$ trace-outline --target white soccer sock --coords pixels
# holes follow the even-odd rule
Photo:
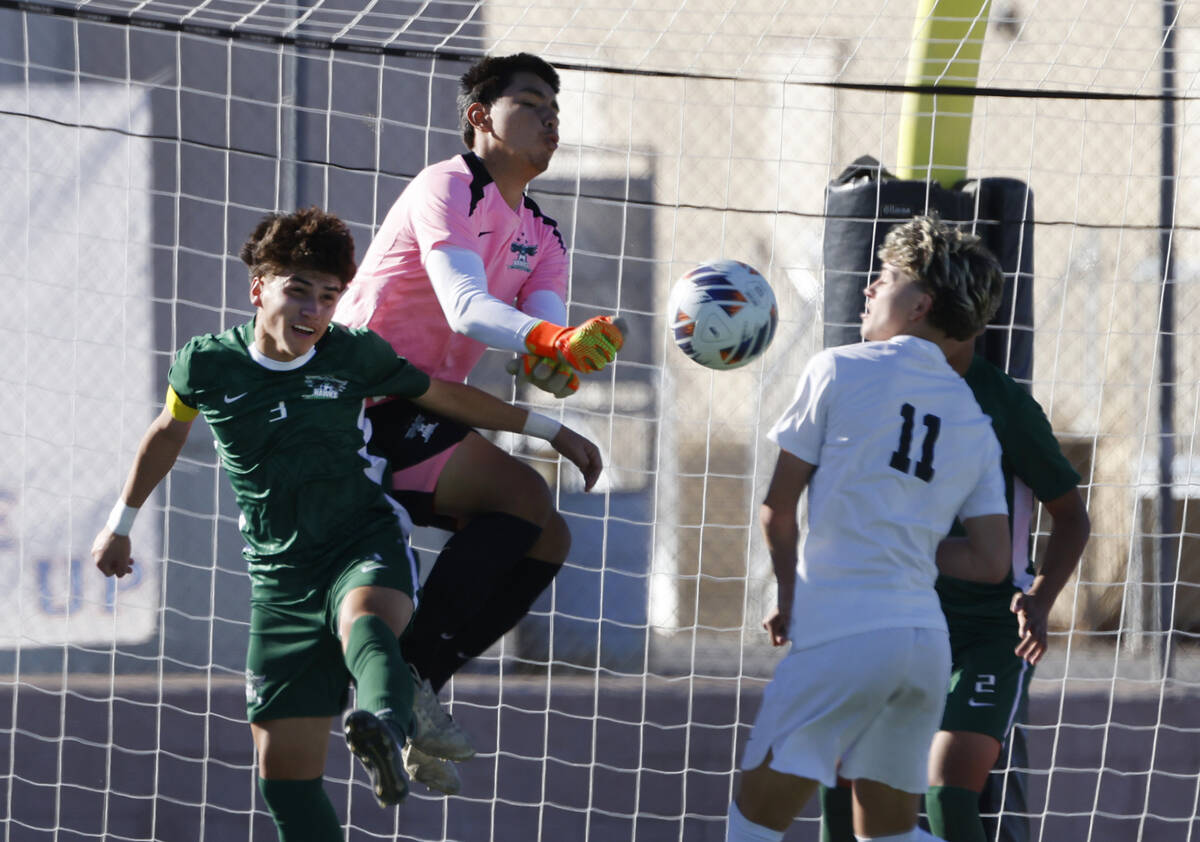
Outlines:
[[[728,815],[726,842],[781,842],[784,833],[754,823],[747,819],[740,811],[735,802],[731,802]]]
[[[891,835],[883,837],[867,837],[855,835],[857,842],[945,842],[940,837],[936,837],[925,831],[916,825],[912,830],[901,834]]]

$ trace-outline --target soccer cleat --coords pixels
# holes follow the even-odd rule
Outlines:
[[[454,763],[428,754],[422,751],[410,741],[405,746],[402,754],[405,769],[411,779],[421,783],[430,789],[448,795],[457,795],[461,789],[462,782]]]
[[[429,680],[423,679],[412,669],[415,688],[413,707],[413,732],[410,737],[412,743],[424,753],[439,758],[457,761],[467,760],[474,756],[476,751],[467,732],[459,726],[439,702]]]
[[[369,774],[376,798],[382,807],[398,805],[408,795],[408,784],[404,774],[400,748],[402,740],[385,719],[364,710],[353,710],[344,719],[344,731],[347,745]]]

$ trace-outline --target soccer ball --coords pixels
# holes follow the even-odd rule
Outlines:
[[[668,314],[675,343],[685,355],[701,365],[717,370],[731,370],[750,363],[764,352],[774,337],[778,319],[776,301],[772,288],[759,272],[747,264],[733,260],[717,260],[704,263],[683,275],[672,288],[668,303]]]

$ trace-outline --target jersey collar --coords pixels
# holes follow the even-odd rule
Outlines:
[[[254,338],[254,322],[252,321],[248,324],[244,339],[248,352],[252,359],[261,366],[269,370],[283,372],[299,369],[309,362],[315,354],[317,346],[315,345],[304,355],[289,361],[280,361],[269,358],[257,348]]]
[[[933,360],[937,360],[948,366],[949,364],[941,348],[934,342],[915,336],[907,334],[902,334],[891,338],[888,342],[908,349],[913,353],[918,353]]]

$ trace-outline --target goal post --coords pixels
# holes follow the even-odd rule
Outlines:
[[[764,434],[788,403],[798,374],[833,326],[856,327],[824,311],[834,259],[824,249],[839,221],[897,217],[872,185],[852,212],[830,211],[826,189],[856,156],[951,195],[955,220],[1021,219],[1015,268],[1028,278],[1029,383],[1081,474],[1094,532],[1085,559],[1052,613],[1051,651],[1033,681],[1029,722],[1029,817],[1033,839],[1195,839],[1200,553],[1195,507],[1200,328],[1185,315],[1200,307],[1200,147],[1189,89],[1174,90],[1178,147],[1174,222],[1164,232],[1157,217],[1162,93],[1153,86],[1163,43],[1157,4],[1148,0],[1090,0],[1086,3],[711,0],[658,6],[535,1],[421,4],[310,0],[304,3],[0,0],[0,294],[0,350],[0,574],[0,801],[6,841],[269,839],[273,827],[257,794],[243,683],[249,592],[234,503],[204,425],[196,425],[178,467],[138,521],[134,552],[143,578],[110,586],[90,565],[87,546],[118,491],[141,432],[160,408],[172,354],[191,336],[240,324],[252,313],[237,248],[262,214],[296,204],[320,204],[349,222],[361,257],[394,198],[423,166],[461,151],[454,104],[457,78],[478,55],[532,50],[561,68],[561,147],[529,193],[559,225],[571,254],[571,318],[621,311],[632,327],[619,361],[565,402],[515,387],[502,354],[488,354],[472,383],[572,424],[600,444],[607,467],[599,489],[586,495],[553,452],[508,435],[496,439],[546,476],[576,540],[564,572],[517,630],[453,680],[443,696],[480,745],[457,798],[434,798],[418,786],[400,811],[382,811],[335,737],[325,783],[350,839],[719,840],[737,763],[777,657],[759,626],[774,589],[756,515],[776,455]],[[704,370],[676,351],[667,332],[666,291],[694,264],[721,257],[745,261],[767,276],[779,300],[780,330],[764,357],[733,373]],[[1159,237],[1171,236],[1176,280],[1173,528],[1164,537],[1157,514],[1155,350],[1161,333]],[[949,36],[979,44],[919,83],[932,102],[911,102],[914,16],[941,48]],[[1173,593],[1174,672],[1154,671],[1133,644],[1154,638],[1153,587]],[[1182,6],[1173,51],[1181,83],[1200,66],[1200,17]],[[1168,539],[1177,555],[1166,575],[1149,572],[1155,544]],[[427,566],[444,535],[422,530],[415,540]],[[811,807],[792,832],[801,839],[818,833]],[[913,117],[937,112],[953,122],[919,127]],[[1001,183],[1028,186],[993,201]]]
[[[931,93],[929,89],[973,88],[977,82],[991,0],[918,0],[915,16],[905,84],[915,89],[902,94],[901,116],[899,123],[896,167],[899,178],[935,182],[949,189],[966,177],[974,98],[971,94]]]

